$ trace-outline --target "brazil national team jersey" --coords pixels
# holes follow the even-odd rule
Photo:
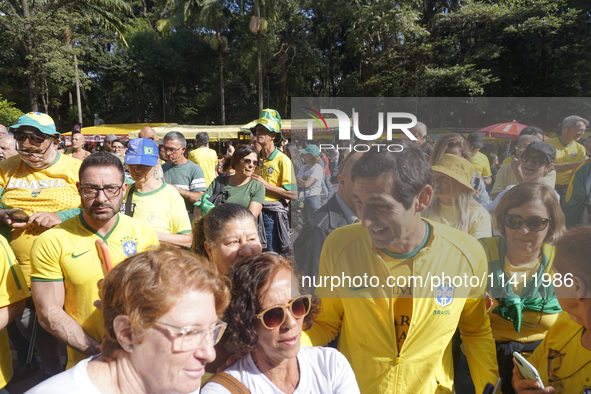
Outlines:
[[[76,186],[81,161],[64,155],[58,152],[58,156],[55,162],[46,169],[38,170],[29,167],[18,155],[10,158],[0,163],[0,180],[1,196],[0,203],[3,207],[14,209],[19,208],[24,210],[29,215],[38,212],[57,212],[80,207],[80,198]],[[30,279],[30,253],[33,242],[46,228],[30,225],[24,228],[12,229],[10,239],[10,245],[14,252],[27,281]]]
[[[263,178],[272,185],[282,187],[289,191],[296,190],[295,178],[292,178],[293,174],[292,164],[290,159],[276,148],[269,157],[268,159],[263,160],[259,157],[260,164],[256,171]],[[275,202],[280,199],[277,194],[267,191],[265,198],[265,202]]]
[[[31,254],[31,262],[32,266],[31,277],[32,282],[63,281],[65,289],[65,312],[78,322],[88,335],[100,342],[104,333],[102,314],[92,303],[99,299],[97,283],[103,276],[95,242],[100,238],[107,244],[113,265],[116,265],[128,257],[147,250],[159,243],[155,232],[147,223],[118,213],[117,222],[111,231],[104,237],[96,233],[85,221],[82,213],[45,232],[35,240]],[[68,347],[68,369],[87,356]]]
[[[30,295],[22,273],[13,253],[4,237],[0,236],[0,308],[8,306],[26,298]],[[4,387],[11,378],[13,373],[12,366],[12,360],[8,337],[6,329],[0,330],[0,389]]]

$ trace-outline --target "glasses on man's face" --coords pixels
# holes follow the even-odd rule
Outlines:
[[[38,144],[43,143],[47,138],[51,137],[46,134],[42,133],[28,132],[15,132],[14,135],[15,140],[19,142],[23,142],[28,138],[34,143]]]
[[[509,214],[504,216],[505,221],[505,225],[509,228],[515,230],[519,230],[525,224],[528,231],[543,231],[548,225],[551,220],[550,218],[542,218],[538,216],[533,216],[526,219],[518,215]]]
[[[38,158],[42,158],[52,145],[52,143],[51,143],[41,152],[32,152],[24,150],[23,150],[19,148],[16,149],[17,153],[18,153],[23,156],[26,156]]]
[[[287,305],[276,305],[268,308],[261,312],[256,316],[261,322],[266,329],[271,330],[282,325],[286,318],[287,310],[289,310],[293,316],[297,319],[305,317],[309,313],[311,306],[311,295],[303,295],[289,301]]]
[[[258,166],[258,160],[244,159],[243,158],[243,162],[248,165],[252,164],[254,167]]]
[[[189,351],[198,348],[206,337],[212,340],[212,345],[216,345],[220,340],[228,324],[220,321],[211,327],[204,329],[193,326],[187,326],[181,327],[161,322],[156,322],[153,324],[157,325],[164,326],[169,335],[172,339],[173,351]]]
[[[534,156],[529,154],[525,154],[521,156],[521,160],[535,165],[544,165],[548,164],[548,162],[545,156]]]
[[[120,193],[122,189],[122,185],[120,186],[110,186],[102,187],[88,186],[84,186],[80,187],[83,196],[87,198],[97,198],[99,194],[102,190],[106,197],[109,198],[117,197]]]
[[[181,149],[182,147],[177,148],[163,147],[163,151],[168,154],[177,152],[177,151]]]

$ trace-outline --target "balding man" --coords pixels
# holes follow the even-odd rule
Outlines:
[[[154,141],[156,141],[158,138],[157,134],[153,128],[149,126],[145,126],[140,130],[139,134],[139,138],[145,138],[150,139]]]
[[[74,133],[72,136],[72,144],[64,153],[64,154],[72,157],[79,160],[83,160],[91,154],[84,149],[85,139],[84,135],[80,133]]]
[[[0,161],[3,161],[13,156],[16,156],[17,154],[14,136],[12,133],[5,133],[0,139]]]

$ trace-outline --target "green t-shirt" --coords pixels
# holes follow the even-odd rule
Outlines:
[[[229,196],[225,202],[230,203],[234,203],[248,208],[251,201],[260,202],[262,205],[265,201],[265,188],[261,183],[252,179],[244,185],[240,186],[232,186],[228,184],[228,177],[224,176],[220,176],[213,181],[209,186],[206,193],[210,195],[213,195],[217,182],[222,182],[224,185],[224,192],[228,192]]]

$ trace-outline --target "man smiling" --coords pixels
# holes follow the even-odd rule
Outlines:
[[[95,242],[100,239],[107,244],[112,263],[117,264],[127,257],[146,250],[159,243],[156,234],[148,224],[118,213],[127,187],[124,181],[123,167],[119,159],[110,153],[98,152],[83,160],[79,173],[80,181],[77,186],[84,210],[81,214],[44,233],[35,241],[32,251],[32,292],[41,326],[60,340],[68,345],[68,367],[72,366],[89,355],[98,353],[103,333],[102,314],[92,305],[98,298],[97,283],[103,276]]]
[[[317,287],[316,292],[322,299],[322,309],[311,329],[304,333],[303,341],[316,345],[327,345],[340,331],[339,350],[350,360],[362,393],[453,393],[453,370],[451,339],[459,326],[477,392],[482,392],[487,382],[494,383],[497,378],[496,354],[484,297],[486,284],[456,286],[443,279],[436,287],[412,284],[411,276],[423,278],[444,273],[453,279],[468,274],[483,277],[487,272],[486,258],[482,248],[476,239],[451,227],[422,219],[421,214],[431,203],[433,176],[426,157],[417,145],[406,140],[395,141],[404,147],[403,151],[394,153],[372,148],[359,159],[352,171],[354,186],[353,200],[360,223],[334,230],[326,239],[320,259],[320,277],[373,278],[369,281],[345,281],[334,290]]]

